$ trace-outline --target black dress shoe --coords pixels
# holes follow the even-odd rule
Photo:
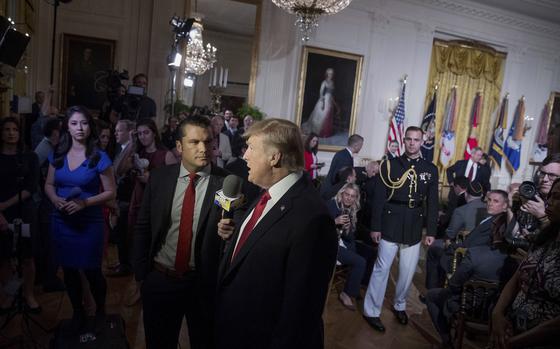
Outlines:
[[[369,317],[364,315],[364,318],[369,325],[374,329],[380,332],[385,332],[385,328],[379,317]]]
[[[408,323],[408,317],[405,311],[392,310],[395,316],[400,324],[405,325]]]

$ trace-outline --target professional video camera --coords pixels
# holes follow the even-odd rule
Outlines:
[[[107,89],[107,98],[111,106],[111,109],[119,114],[119,118],[123,119],[136,120],[140,109],[140,105],[144,95],[144,88],[130,85],[125,89],[123,81],[129,81],[129,75],[127,70],[123,70],[122,72],[110,70],[107,73],[106,83]]]

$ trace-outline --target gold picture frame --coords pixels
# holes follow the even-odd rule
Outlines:
[[[113,70],[115,59],[116,41],[113,40],[62,33],[62,51],[60,65],[60,87],[61,85],[60,104],[63,109],[75,105],[82,105],[93,111],[100,111],[103,103],[106,99],[106,78],[108,75],[107,71]]]
[[[355,132],[358,104],[360,94],[363,59],[362,55],[309,46],[304,46],[302,52],[296,111],[296,122],[301,128],[303,133],[307,134],[313,132],[319,135],[319,149],[325,151],[338,151],[346,146],[348,137]]]

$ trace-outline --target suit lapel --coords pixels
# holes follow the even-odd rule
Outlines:
[[[198,221],[201,222],[206,222],[207,217],[211,209],[214,204],[214,200],[213,197],[220,188],[223,182],[222,182],[220,177],[214,175],[214,167],[212,167],[211,173],[209,177],[209,181],[208,185]],[[200,236],[200,232],[204,225],[205,224],[198,224],[197,229],[197,236]]]
[[[306,179],[302,176],[283,196],[266,214],[254,228],[245,242],[225,272],[224,279],[235,269],[239,266],[254,246],[275,224],[280,219],[291,210],[293,197],[297,196]],[[228,265],[235,246],[240,229],[237,229],[237,234],[235,234],[235,240],[232,241],[233,247],[232,245],[229,252],[227,255],[227,260],[223,261]]]
[[[162,230],[161,234],[163,240],[165,238],[169,229],[171,217],[171,213],[174,195],[176,188],[181,164],[171,166],[173,167],[168,171],[166,171],[165,175],[162,181],[161,188],[160,186],[161,193],[153,193],[153,195],[158,195],[162,200],[158,203],[162,209],[161,213],[163,217],[162,220]]]

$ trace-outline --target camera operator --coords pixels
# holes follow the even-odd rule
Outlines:
[[[560,153],[556,153],[548,156],[544,159],[536,174],[537,184],[527,181],[522,183],[517,190],[513,193],[512,204],[513,210],[519,223],[519,228],[520,236],[531,240],[530,236],[534,235],[538,227],[543,228],[543,226],[549,223],[545,212],[547,204],[546,199],[551,189],[553,182],[560,177]]]
[[[148,80],[146,74],[140,73],[133,77],[132,84],[128,89],[125,95],[118,99],[114,106],[112,106],[113,112],[119,115],[118,119],[127,119],[133,121],[137,121],[143,119],[155,118],[157,113],[157,107],[155,101],[146,95]]]

